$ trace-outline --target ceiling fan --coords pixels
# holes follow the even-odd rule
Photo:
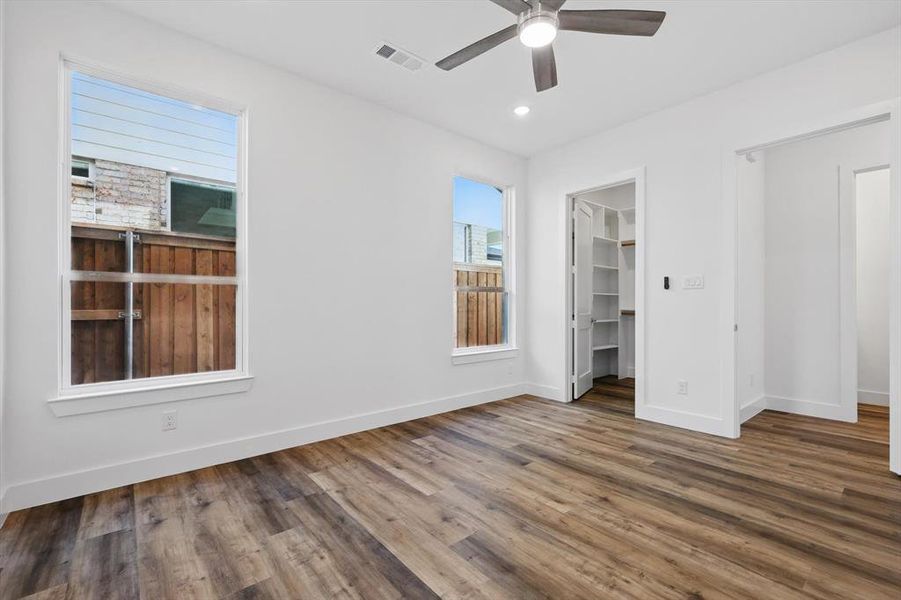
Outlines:
[[[620,35],[654,36],[667,14],[661,11],[629,10],[559,10],[566,0],[489,0],[519,17],[517,23],[484,38],[452,54],[436,63],[439,68],[448,71],[490,50],[504,42],[518,36],[521,42],[532,49],[533,72],[537,91],[541,92],[557,85],[557,75],[552,42],[555,38],[558,30]]]

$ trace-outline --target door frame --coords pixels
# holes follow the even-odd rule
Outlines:
[[[753,151],[832,133],[884,120],[891,121],[890,176],[890,312],[889,316],[890,346],[889,354],[890,366],[890,470],[901,475],[901,127],[897,126],[901,118],[901,98],[895,98],[798,125],[778,127],[764,133],[750,134],[725,145],[722,157],[723,185],[722,253],[724,262],[724,287],[720,324],[723,353],[721,377],[726,421],[731,423],[732,437],[740,436],[740,408],[737,404],[736,357],[737,298],[738,268],[737,261],[738,239],[737,232],[738,184],[736,158]],[[849,367],[850,357],[856,356],[856,336],[844,335],[841,340],[843,382],[842,389],[848,388],[844,383]]]
[[[574,309],[574,296],[572,272],[573,250],[573,215],[575,196],[587,193],[631,183],[635,184],[635,312],[635,417],[641,419],[647,418],[647,400],[645,391],[647,378],[646,365],[646,304],[645,300],[646,278],[646,246],[645,242],[646,222],[646,167],[642,166],[606,176],[599,177],[595,185],[565,194],[565,216],[564,257],[562,268],[565,284],[566,300],[564,304],[565,312],[563,322],[565,333],[565,357],[563,391],[563,400],[571,403],[573,399],[573,383],[572,379],[574,368],[572,317]]]

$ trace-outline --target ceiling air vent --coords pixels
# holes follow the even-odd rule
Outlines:
[[[407,69],[411,71],[417,71],[423,66],[424,60],[407,51],[386,43],[381,43],[375,50],[375,54]]]

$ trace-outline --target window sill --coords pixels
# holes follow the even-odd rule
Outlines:
[[[463,364],[469,364],[473,363],[497,360],[511,359],[517,357],[519,352],[518,348],[508,347],[488,348],[484,348],[460,350],[456,351],[452,354],[452,361],[454,365]]]
[[[251,388],[253,377],[248,375],[238,375],[215,379],[151,385],[123,390],[107,390],[60,396],[47,401],[55,416],[60,417],[100,412],[156,404],[187,400],[245,392]]]

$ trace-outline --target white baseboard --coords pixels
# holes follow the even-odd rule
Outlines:
[[[5,513],[0,513],[0,529],[2,529],[2,528],[5,523],[8,513],[3,512]]]
[[[186,450],[143,458],[11,485],[7,489],[0,503],[0,510],[4,513],[126,485],[254,456],[463,408],[523,394],[530,386],[525,383],[506,386],[373,412],[229,441]]]
[[[568,402],[569,400],[564,397],[564,393],[557,387],[534,383],[525,383],[523,393],[543,398],[561,402]]]
[[[877,391],[858,389],[858,403],[863,404],[867,404],[883,406],[889,406],[889,394],[886,392],[879,392]]]
[[[740,423],[743,423],[750,419],[767,408],[767,401],[765,396],[762,395],[757,398],[750,401],[743,405],[740,410]]]
[[[665,407],[648,405],[635,404],[635,418],[713,435],[732,438],[736,437],[731,426],[722,419],[685,411],[681,411]]]
[[[853,412],[836,404],[826,403],[812,400],[766,395],[766,409],[820,418],[848,422],[857,422],[856,404],[853,408]]]
[[[635,367],[633,366],[629,366],[631,367],[627,367],[627,377],[631,378],[635,378]]]

